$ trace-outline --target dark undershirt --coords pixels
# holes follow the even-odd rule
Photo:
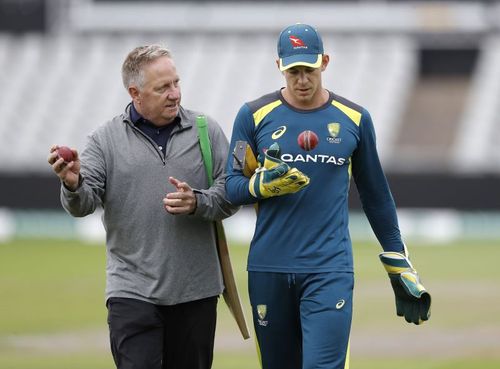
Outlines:
[[[170,124],[160,127],[156,126],[151,122],[140,115],[135,108],[133,104],[131,104],[130,115],[131,119],[135,126],[154,141],[158,150],[162,151],[164,155],[165,155],[168,142],[170,138],[171,133],[175,126],[177,126],[180,121],[180,117],[177,116],[174,121]]]

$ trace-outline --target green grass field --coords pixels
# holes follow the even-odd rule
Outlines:
[[[377,258],[379,247],[374,244],[355,244],[356,282],[354,320],[351,341],[351,369],[477,369],[500,368],[500,267],[500,242],[479,242],[448,245],[411,245],[412,259],[422,277],[424,284],[433,293],[433,308],[431,321],[420,327],[408,324],[396,317],[392,292],[386,276]],[[0,244],[0,369],[109,369],[114,368],[108,348],[106,314],[104,304],[105,250],[103,246],[83,244],[73,241],[29,239]],[[214,369],[259,369],[253,339],[243,342],[222,300],[219,306],[219,316]],[[246,290],[245,260],[247,249],[236,245],[231,252],[242,299],[250,322],[250,312]]]

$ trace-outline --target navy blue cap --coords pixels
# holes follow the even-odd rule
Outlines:
[[[279,59],[279,69],[283,71],[295,66],[306,66],[314,68],[320,68],[322,61],[322,56],[324,52],[322,39],[315,28],[307,24],[297,23],[286,28],[280,33],[277,48]]]

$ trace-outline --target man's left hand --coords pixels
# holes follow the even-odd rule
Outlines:
[[[169,177],[169,180],[172,185],[174,185],[177,191],[168,193],[163,200],[164,207],[167,212],[174,215],[181,214],[189,214],[193,213],[196,209],[197,203],[195,194],[190,186],[186,182],[182,182],[177,179],[173,177]]]
[[[395,252],[382,252],[379,256],[382,263],[388,274],[395,294],[396,310],[398,316],[403,316],[408,323],[412,323],[419,325],[430,318],[431,296],[422,284],[416,270],[413,267],[406,254]]]

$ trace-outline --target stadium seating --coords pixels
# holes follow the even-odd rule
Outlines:
[[[67,215],[40,213],[17,216],[4,207],[61,209],[57,197],[59,185],[46,162],[49,145],[64,144],[82,150],[88,133],[123,110],[130,100],[121,82],[120,68],[125,56],[134,46],[159,42],[172,50],[181,79],[183,106],[204,112],[218,120],[229,138],[234,117],[243,103],[282,86],[284,82],[275,65],[276,36],[282,26],[299,20],[315,24],[321,30],[331,62],[323,78],[327,88],[367,108],[374,120],[380,154],[398,204],[408,208],[500,209],[498,202],[491,194],[495,192],[500,166],[500,5],[483,1],[410,3],[381,1],[373,2],[295,2],[292,6],[268,2],[209,2],[133,2],[80,0],[71,2],[56,0],[49,3],[54,7],[61,6],[62,21],[45,33],[0,33],[0,189],[0,241],[25,228],[28,234],[59,234],[60,222]],[[429,48],[477,47],[479,52],[474,72],[460,81],[460,98],[444,110],[453,110],[458,119],[436,127],[418,112],[408,116],[416,96],[423,97],[430,87],[432,92],[419,107],[434,109],[431,97],[450,93],[449,101],[453,101],[453,85],[433,91],[430,85],[422,86],[419,53],[424,44]],[[493,228],[498,217],[489,215],[467,228],[474,229],[473,236],[498,237]],[[448,233],[444,237],[452,237],[456,215],[445,213],[431,219]],[[88,237],[100,222],[97,215],[79,230]],[[419,224],[420,215],[407,216],[403,213],[401,220],[403,226]],[[369,231],[367,225],[358,222],[353,214],[354,235]],[[36,219],[44,219],[57,226],[33,225]],[[427,224],[419,230],[428,237]],[[434,86],[442,87],[437,79]]]
[[[458,124],[458,134],[454,144],[452,155],[452,165],[457,170],[467,172],[488,172],[500,170],[500,123],[500,36],[492,36],[485,39],[482,45],[482,52],[473,81],[466,109],[461,120]]]
[[[275,64],[275,34],[267,34],[246,36],[237,34],[221,35],[194,34],[184,35],[159,34],[129,35],[99,34],[50,37],[31,34],[19,36],[1,35],[0,42],[2,95],[0,108],[2,144],[0,148],[0,169],[4,171],[17,170],[22,166],[29,170],[47,171],[44,161],[49,146],[54,143],[83,148],[86,136],[92,129],[121,112],[129,100],[121,81],[120,69],[127,52],[137,45],[148,43],[161,43],[170,48],[174,54],[181,79],[184,106],[203,111],[217,119],[229,137],[235,114],[243,103],[283,86],[284,82]],[[399,120],[394,108],[404,106],[406,96],[415,77],[415,56],[411,41],[397,36],[388,36],[381,39],[362,36],[337,37],[325,34],[326,50],[331,54],[332,62],[325,75],[325,85],[338,93],[367,107],[375,119],[383,153],[390,153],[391,133]]]
[[[203,25],[191,29],[176,18],[174,26],[166,24],[163,30],[153,32],[143,24],[143,31],[126,32],[122,29],[113,29],[99,21],[98,13],[85,17],[90,2],[81,2],[75,7],[83,16],[77,19],[73,11],[68,21],[76,24],[75,28],[44,34],[17,34],[0,33],[0,81],[2,88],[0,95],[0,173],[23,170],[46,173],[50,170],[44,161],[50,144],[63,144],[82,149],[87,135],[94,128],[122,111],[130,99],[121,83],[120,66],[128,51],[139,44],[160,43],[172,49],[181,78],[184,106],[205,112],[219,121],[226,134],[230,136],[233,119],[242,103],[283,86],[284,82],[274,63],[277,26],[271,29],[270,17],[260,30],[247,31],[251,24],[216,23],[220,14],[212,14]],[[338,12],[330,15],[337,21],[332,23],[325,14],[316,14],[318,23],[322,26],[326,52],[331,55],[331,63],[324,75],[324,85],[335,92],[364,106],[369,110],[375,123],[380,154],[389,170],[398,171],[407,164],[397,163],[397,159],[412,156],[417,169],[420,157],[432,162],[435,156],[448,170],[460,172],[500,171],[499,127],[500,83],[500,36],[492,34],[479,44],[479,60],[461,117],[451,129],[443,130],[432,142],[438,149],[428,148],[425,155],[404,154],[398,146],[405,112],[412,92],[418,81],[418,57],[419,39],[410,33],[419,27],[437,27],[447,14],[441,7],[432,24],[424,17],[420,19],[406,7],[367,6],[362,16],[367,16],[372,8],[379,15],[393,8],[393,15],[405,16],[410,23],[399,22],[392,25],[406,32],[388,29],[380,33],[380,23],[369,23],[375,33],[364,30],[356,32],[347,28],[348,24],[339,14],[348,15],[350,7],[338,6]],[[481,23],[482,5],[469,3],[455,9],[456,14],[470,34],[484,33],[486,25]],[[103,4],[104,11],[113,12],[118,8]],[[500,4],[492,9],[492,14],[500,14]],[[91,32],[97,22],[101,27],[100,31]],[[471,122],[480,129],[470,130]],[[155,20],[161,25],[161,16]],[[468,146],[467,155],[462,154]]]

